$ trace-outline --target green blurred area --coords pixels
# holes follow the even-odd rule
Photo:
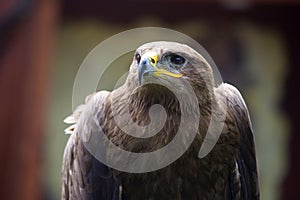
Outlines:
[[[145,18],[127,26],[90,21],[72,22],[64,22],[59,29],[57,36],[58,40],[56,46],[54,67],[52,73],[50,96],[48,111],[46,147],[47,157],[44,171],[46,184],[56,199],[60,199],[61,181],[61,167],[64,147],[69,136],[64,134],[64,129],[68,126],[63,123],[63,119],[72,112],[72,93],[74,80],[80,65],[91,50],[102,41],[119,32],[135,27],[152,26],[165,27],[177,30],[200,41],[204,41],[204,46],[215,60],[226,80],[235,84],[243,95],[249,108],[253,123],[257,148],[257,154],[261,187],[261,199],[271,200],[278,199],[280,191],[279,187],[286,169],[285,162],[287,155],[288,124],[284,114],[279,108],[279,104],[282,98],[283,85],[287,71],[285,45],[280,33],[271,28],[259,26],[242,20],[231,25],[231,29],[226,31],[227,35],[235,35],[243,49],[241,65],[233,69],[222,68],[222,64],[229,61],[231,54],[223,57],[227,50],[233,47],[230,39],[221,34],[217,34],[210,23],[195,19],[178,24],[169,25],[152,18]],[[99,82],[98,89],[112,90],[121,76],[127,72],[132,59],[133,53],[128,53],[116,60],[105,72],[104,76]],[[212,48],[216,46],[220,48]]]

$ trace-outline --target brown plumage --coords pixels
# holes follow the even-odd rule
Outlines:
[[[77,123],[69,130],[72,134],[65,148],[62,176],[63,181],[62,194],[62,199],[94,199],[117,200],[165,199],[259,199],[259,193],[255,152],[252,130],[248,112],[242,97],[236,88],[228,84],[222,84],[215,89],[211,66],[195,51],[186,45],[169,42],[152,42],[144,45],[137,49],[128,77],[124,85],[112,92],[102,91],[94,94],[87,98],[85,106],[80,106],[65,122]],[[180,123],[181,115],[179,101],[174,94],[166,86],[172,86],[179,90],[183,96],[189,97],[189,91],[181,88],[183,81],[187,81],[195,92],[198,102],[197,106],[188,102],[183,105],[183,109],[190,114],[191,122],[186,121],[188,128],[198,126],[197,134],[190,147],[178,160],[159,170],[146,173],[128,173],[109,168],[95,158],[85,147],[82,138],[85,134],[97,134],[97,128],[94,124],[93,119],[101,126],[105,135],[116,145],[125,150],[139,153],[155,151],[167,145],[176,135]],[[125,105],[128,105],[131,119],[140,126],[145,126],[150,123],[149,110],[155,103],[163,106],[167,114],[167,119],[162,129],[154,136],[147,138],[136,138],[123,132],[115,121],[115,115],[121,115],[126,112]],[[198,157],[199,150],[207,134],[216,134],[207,132],[213,111],[216,115],[222,113],[226,114],[225,122],[220,137],[211,152],[203,158]],[[191,124],[195,111],[199,107],[201,114],[199,124]],[[190,129],[186,128],[185,134],[190,134]],[[155,52],[155,56],[146,54],[149,52]],[[126,124],[130,119],[126,118],[122,121]],[[144,135],[144,130],[137,134]],[[149,80],[155,82],[147,84]],[[217,109],[213,110],[214,105]]]

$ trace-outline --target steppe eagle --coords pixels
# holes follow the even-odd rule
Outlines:
[[[62,199],[134,200],[179,199],[259,199],[259,191],[255,150],[252,127],[247,108],[241,94],[234,86],[224,83],[216,87],[211,67],[198,52],[184,44],[160,41],[145,44],[138,48],[135,52],[128,76],[123,86],[111,92],[101,91],[87,97],[85,105],[81,105],[64,122],[74,124],[66,130],[71,135],[65,148],[62,170]],[[200,111],[201,116],[197,124],[197,134],[188,149],[174,162],[158,170],[142,173],[133,173],[123,172],[112,168],[99,161],[86,147],[83,141],[84,134],[97,134],[97,127],[91,127],[91,123],[96,121],[103,131],[107,138],[120,148],[133,152],[152,152],[167,145],[175,136],[179,127],[182,109],[186,110],[193,116],[194,105],[180,105],[179,101],[171,90],[163,84],[174,86],[173,89],[181,90],[182,94],[189,99],[189,94],[181,87],[184,80],[192,87],[198,102],[196,106]],[[126,133],[116,123],[115,116],[120,115],[125,111],[124,107],[128,105],[131,119],[140,126],[146,126],[150,123],[149,108],[158,103],[164,108],[167,115],[164,125],[157,134],[150,137],[138,138]],[[225,112],[224,126],[218,140],[212,150],[203,158],[199,158],[198,154],[207,132],[212,113],[212,105],[216,106],[219,111]],[[185,134],[189,134],[188,128]]]

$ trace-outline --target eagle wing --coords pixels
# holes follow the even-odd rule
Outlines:
[[[250,200],[259,199],[259,184],[258,179],[256,158],[255,149],[252,126],[250,119],[248,110],[242,96],[238,90],[233,86],[229,84],[222,84],[217,88],[216,92],[226,98],[227,102],[227,106],[228,112],[230,112],[238,132],[239,132],[240,144],[235,162],[235,165],[228,177],[227,192],[227,196],[231,199],[237,199]]]
[[[74,111],[73,115],[69,116],[65,121],[67,123],[78,123],[66,129],[66,133],[72,133],[67,143],[64,154],[62,170],[62,199],[66,200],[73,199],[92,199],[115,200],[119,199],[119,188],[118,184],[114,178],[110,169],[93,157],[85,147],[82,140],[81,135],[82,128],[85,128],[85,131],[93,131],[89,126],[89,118],[94,116],[90,109],[85,109],[86,105],[81,105]],[[93,104],[98,107],[93,110],[97,110],[97,116],[103,115],[103,105],[108,94],[106,91],[95,93],[95,94],[89,97],[87,97],[86,104]]]

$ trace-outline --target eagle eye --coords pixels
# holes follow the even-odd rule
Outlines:
[[[181,65],[185,63],[185,58],[182,57],[176,54],[175,55],[171,55],[170,58],[170,62],[175,65]]]
[[[139,63],[141,59],[141,57],[139,53],[136,53],[135,56],[135,58],[138,64],[139,64]]]

